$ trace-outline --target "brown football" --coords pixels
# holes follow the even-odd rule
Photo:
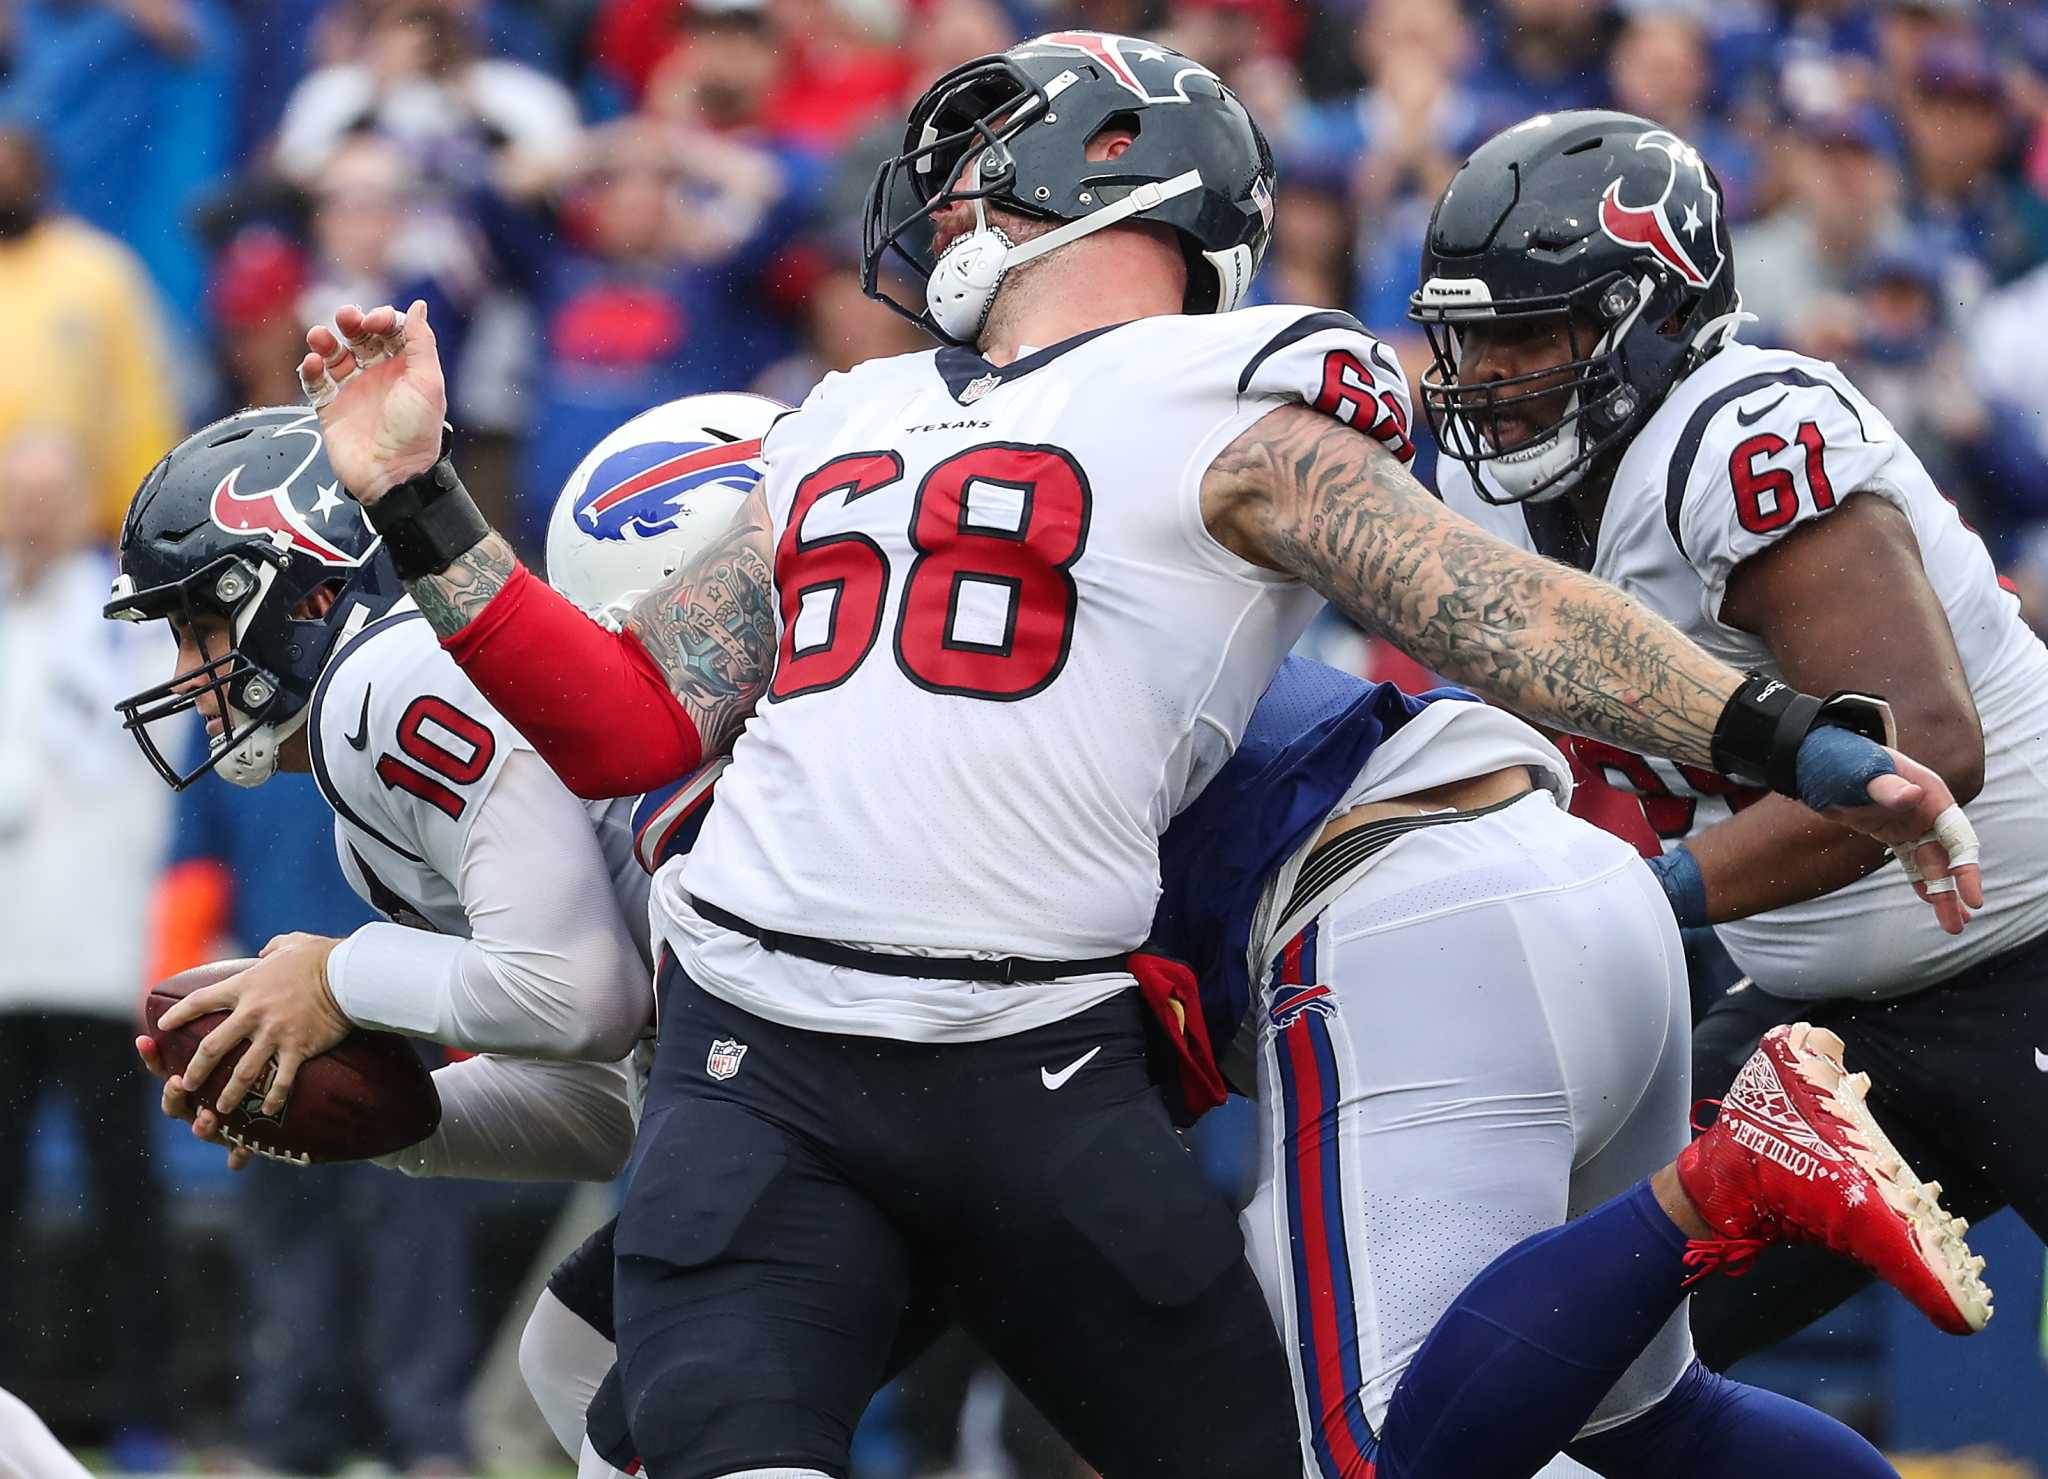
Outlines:
[[[257,1114],[270,1074],[261,1076],[241,1107],[225,1117],[223,1132],[230,1140],[267,1157],[301,1165],[362,1159],[403,1149],[429,1136],[440,1122],[441,1106],[429,1072],[409,1040],[394,1033],[356,1029],[333,1049],[303,1064],[284,1110],[275,1119]],[[219,961],[186,970],[155,986],[145,1000],[145,1029],[155,1038],[166,1069],[181,1074],[204,1037],[228,1015],[224,1012],[209,1013],[165,1034],[157,1029],[162,1015],[190,992],[218,982],[256,963],[250,959]],[[203,1091],[204,1103],[213,1103],[248,1045],[242,1043],[218,1065]]]

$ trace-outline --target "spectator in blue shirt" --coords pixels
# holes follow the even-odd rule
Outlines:
[[[14,35],[0,108],[37,128],[46,143],[63,208],[125,241],[143,260],[167,302],[188,328],[199,321],[205,258],[188,222],[193,205],[231,165],[235,138],[239,40],[234,16],[214,0],[158,0],[148,5],[107,0],[26,0],[14,6]]]

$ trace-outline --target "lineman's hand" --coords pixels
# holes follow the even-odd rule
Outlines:
[[[1937,773],[1897,750],[1887,750],[1896,772],[1875,775],[1863,785],[1869,804],[1820,808],[1826,817],[1891,846],[1920,896],[1934,907],[1943,929],[1959,935],[1984,900],[1977,836],[1947,785]],[[1806,754],[1802,749],[1802,782]]]
[[[392,487],[432,467],[440,455],[447,400],[444,379],[424,301],[415,301],[403,315],[389,304],[366,311],[348,304],[336,310],[334,327],[315,326],[305,336],[310,351],[298,366],[301,386],[318,413],[330,461],[349,492],[365,504],[373,504]]]

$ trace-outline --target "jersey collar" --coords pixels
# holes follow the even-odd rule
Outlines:
[[[1106,333],[1125,325],[1118,323],[1092,329],[1021,357],[1000,368],[969,347],[949,345],[936,351],[935,365],[953,399],[967,405],[999,386],[1015,380]]]

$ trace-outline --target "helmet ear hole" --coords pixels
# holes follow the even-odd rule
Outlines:
[[[318,585],[307,591],[291,609],[290,618],[295,621],[308,621],[317,620],[325,616],[341,597],[344,587],[343,582],[331,580]]]
[[[1142,120],[1136,111],[1126,110],[1111,115],[1088,139],[1084,146],[1084,153],[1092,161],[1106,161],[1114,159],[1133,143],[1142,132]]]

